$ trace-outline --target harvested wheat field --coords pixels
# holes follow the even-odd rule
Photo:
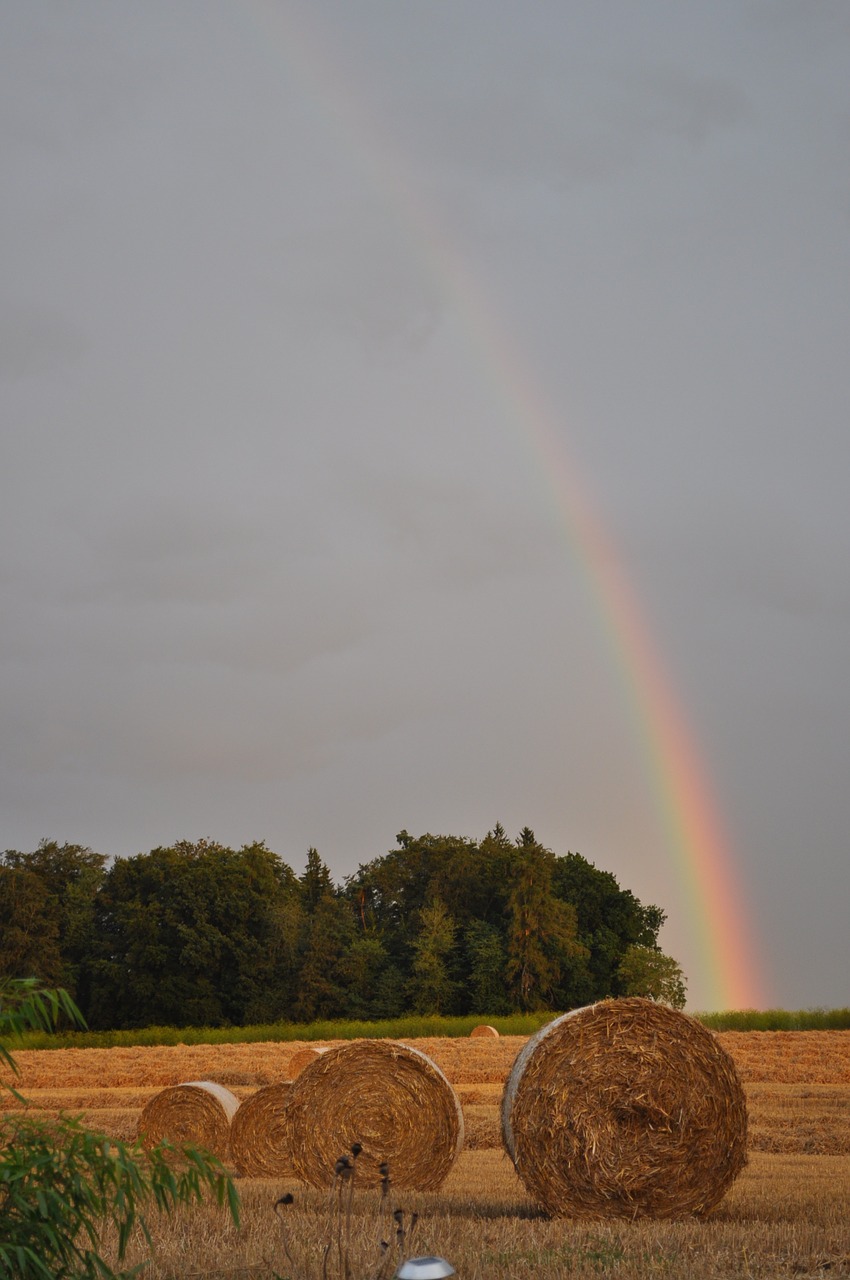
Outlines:
[[[749,1113],[748,1164],[710,1216],[669,1222],[587,1221],[548,1218],[526,1192],[502,1146],[499,1113],[504,1085],[525,1037],[426,1039],[409,1042],[436,1063],[456,1091],[464,1115],[465,1145],[439,1192],[391,1191],[389,1208],[404,1208],[403,1230],[409,1230],[411,1211],[420,1215],[413,1237],[401,1244],[405,1254],[439,1253],[451,1260],[460,1277],[495,1275],[513,1280],[529,1275],[588,1277],[608,1274],[641,1280],[664,1275],[672,1280],[850,1275],[850,1032],[721,1032],[716,1038],[733,1059],[744,1085]],[[133,1137],[143,1107],[163,1088],[196,1079],[217,1082],[243,1101],[263,1086],[288,1080],[290,1059],[307,1045],[291,1043],[94,1050],[24,1051],[16,1056],[22,1074],[16,1083],[38,1112],[83,1114],[89,1124],[114,1137]],[[154,1223],[155,1260],[144,1274],[154,1280],[195,1276],[321,1279],[321,1259],[328,1236],[328,1193],[284,1177],[238,1179],[245,1212],[239,1232],[218,1209],[204,1208]],[[360,1280],[376,1270],[378,1230],[394,1244],[397,1226],[378,1223],[379,1191],[362,1189],[353,1196],[350,1256],[352,1280]],[[273,1215],[274,1202],[287,1190],[295,1196],[282,1224]],[[328,1255],[328,1280],[338,1280],[342,1257],[333,1248]],[[137,1256],[146,1256],[140,1237]]]

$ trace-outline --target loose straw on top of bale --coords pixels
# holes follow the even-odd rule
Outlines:
[[[480,1024],[471,1029],[470,1036],[476,1038],[499,1038],[499,1033],[497,1029],[488,1024]]]
[[[502,1103],[503,1141],[527,1190],[550,1214],[581,1217],[670,1218],[709,1212],[720,1200],[746,1162],[747,1113],[744,1093],[732,1059],[711,1032],[690,1017],[641,997],[604,1001],[561,1016],[532,1037],[518,1057],[506,1085]]]
[[[319,1056],[327,1051],[326,1047],[305,1046],[294,1051],[289,1060],[286,1070],[287,1080],[294,1080],[306,1066],[310,1065]]]
[[[265,1086],[243,1101],[232,1120],[230,1132],[230,1148],[233,1161],[240,1174],[256,1177],[292,1177],[293,1170],[285,1111],[285,1105],[292,1087],[290,1081]]]
[[[313,1187],[330,1186],[336,1160],[356,1142],[363,1146],[357,1162],[357,1181],[369,1185],[381,1182],[380,1164],[388,1163],[395,1187],[432,1191],[441,1185],[463,1144],[463,1116],[457,1096],[443,1073],[425,1054],[407,1046],[384,1040],[362,1040],[333,1048],[306,1067],[290,1089],[285,1116],[295,1174]]]
[[[227,1088],[214,1082],[196,1081],[165,1088],[147,1103],[140,1116],[137,1131],[146,1150],[165,1140],[175,1147],[190,1145],[201,1147],[222,1159],[228,1156],[230,1124],[239,1107],[239,1101]]]

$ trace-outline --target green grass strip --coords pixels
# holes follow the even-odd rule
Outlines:
[[[445,1037],[456,1038],[468,1036],[474,1027],[485,1021],[496,1028],[502,1035],[530,1035],[557,1015],[547,1011],[533,1013],[483,1017],[479,1015],[456,1017],[409,1015],[394,1020],[376,1021],[334,1020],[302,1024],[283,1022],[256,1026],[215,1028],[205,1027],[151,1027],[125,1030],[48,1033],[28,1032],[14,1041],[14,1049],[103,1048],[143,1046],[338,1040],[369,1038],[407,1039],[429,1037]]]
[[[704,1025],[715,1031],[793,1031],[850,1030],[850,1009],[822,1009],[796,1011],[776,1010],[759,1011],[751,1010],[710,1013],[696,1015]]]
[[[305,1024],[283,1022],[245,1027],[153,1027],[125,1030],[48,1033],[30,1032],[15,1038],[12,1048],[19,1049],[104,1048],[120,1047],[333,1040],[368,1038],[408,1039],[430,1037],[466,1037],[475,1026],[485,1022],[495,1027],[502,1035],[530,1035],[558,1015],[549,1010],[508,1016],[472,1015],[456,1017],[409,1015],[397,1019],[373,1022],[349,1020],[322,1021]],[[751,1010],[702,1013],[693,1016],[714,1031],[850,1030],[850,1008],[794,1011],[777,1010],[759,1011]]]

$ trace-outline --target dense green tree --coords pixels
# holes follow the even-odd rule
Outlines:
[[[686,987],[682,970],[675,960],[657,949],[632,943],[626,950],[619,964],[618,975],[622,996],[643,996],[668,1004],[677,1009],[684,1008],[686,1001]]]
[[[308,918],[302,903],[299,885],[293,876],[293,883],[284,885],[283,890],[266,903],[268,926],[266,963],[268,976],[262,992],[252,1006],[250,1021],[265,1022],[291,1019],[298,998],[299,978],[308,931]]]
[[[261,843],[234,850],[211,841],[183,842],[111,863],[81,846],[44,842],[31,854],[9,851],[0,858],[0,975],[30,973],[74,989],[91,1024],[102,1027],[171,1023],[199,1025],[337,1017],[393,1017],[413,1004],[418,1010],[487,1013],[539,1007],[565,1009],[632,990],[641,977],[634,968],[642,947],[656,957],[663,911],[641,903],[613,877],[572,852],[560,858],[540,844],[529,826],[512,841],[498,822],[482,839],[400,832],[394,850],[365,864],[339,889],[316,848],[310,848],[300,877]]]
[[[578,940],[588,951],[583,987],[577,974],[576,1004],[620,993],[618,973],[619,964],[627,948],[633,944],[656,947],[658,932],[666,917],[658,907],[643,905],[628,889],[622,889],[612,873],[600,870],[578,854],[570,853],[555,859],[551,888],[557,897],[572,904],[576,912]]]
[[[572,905],[557,898],[554,892],[555,855],[537,842],[532,830],[525,826],[518,837],[513,880],[508,905],[508,960],[506,975],[515,1006],[523,1010],[552,1007],[558,1003],[571,1003],[572,987],[580,985],[588,952],[577,936],[577,916]]]
[[[59,928],[57,915],[51,904],[49,892],[43,881],[33,872],[22,866],[0,864],[0,977],[19,979],[33,976],[47,983],[57,983],[63,968],[59,942]]]
[[[349,903],[329,890],[321,896],[309,918],[307,942],[299,977],[298,994],[294,1009],[296,1020],[305,1022],[348,1016],[348,984],[350,980],[349,955],[355,936],[354,920]]]
[[[428,1014],[446,1013],[451,1011],[456,991],[456,984],[452,977],[451,964],[457,928],[456,923],[441,900],[436,898],[420,912],[420,928],[413,945],[412,973],[410,991],[412,1006],[418,1012]]]
[[[90,948],[96,895],[103,881],[106,858],[81,845],[42,840],[35,852],[25,853],[7,849],[1,861],[7,868],[36,876],[43,889],[42,932],[46,942],[45,929],[54,934],[60,962],[55,964],[52,946],[46,945],[45,953],[29,972],[51,983],[58,983],[76,998],[85,999],[84,974]]]
[[[260,843],[235,851],[208,840],[155,849],[150,853],[113,862],[96,903],[96,943],[91,965],[90,1021],[99,1026],[134,1026],[155,1023],[213,1025],[242,1022],[261,1011],[272,1012],[282,903],[296,890],[292,871]]]
[[[373,1020],[401,1016],[406,1008],[404,976],[397,965],[393,963],[383,943],[375,935],[359,934],[350,945],[344,963],[344,977],[346,993],[346,1016],[357,1019]]]
[[[307,861],[304,873],[300,879],[302,905],[308,914],[312,914],[326,895],[333,893],[334,887],[330,871],[321,858],[316,848],[311,846],[308,850]]]
[[[466,972],[467,1011],[480,1014],[498,1014],[510,1012],[510,1005],[505,987],[506,954],[502,930],[482,920],[473,920],[468,924],[463,936],[467,961]]]

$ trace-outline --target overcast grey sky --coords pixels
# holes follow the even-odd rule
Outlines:
[[[791,1007],[850,1004],[848,477],[850,455],[850,7],[845,0],[669,2],[362,4],[148,0],[145,4],[5,0],[0,17],[0,421],[3,457],[0,472],[0,786],[3,847],[30,849],[45,835],[122,855],[201,835],[236,845],[261,838],[299,869],[314,843],[339,878],[391,847],[400,829],[481,836],[499,819],[513,835],[526,822],[555,852],[578,851],[670,915],[661,940],[686,969],[692,1008],[712,1003],[712,986],[694,939],[694,914],[647,765],[647,745],[551,471],[575,467],[642,606],[665,674],[697,744],[729,840],[768,1002]],[[547,407],[550,453],[534,442],[540,409],[511,394],[493,326]]]

